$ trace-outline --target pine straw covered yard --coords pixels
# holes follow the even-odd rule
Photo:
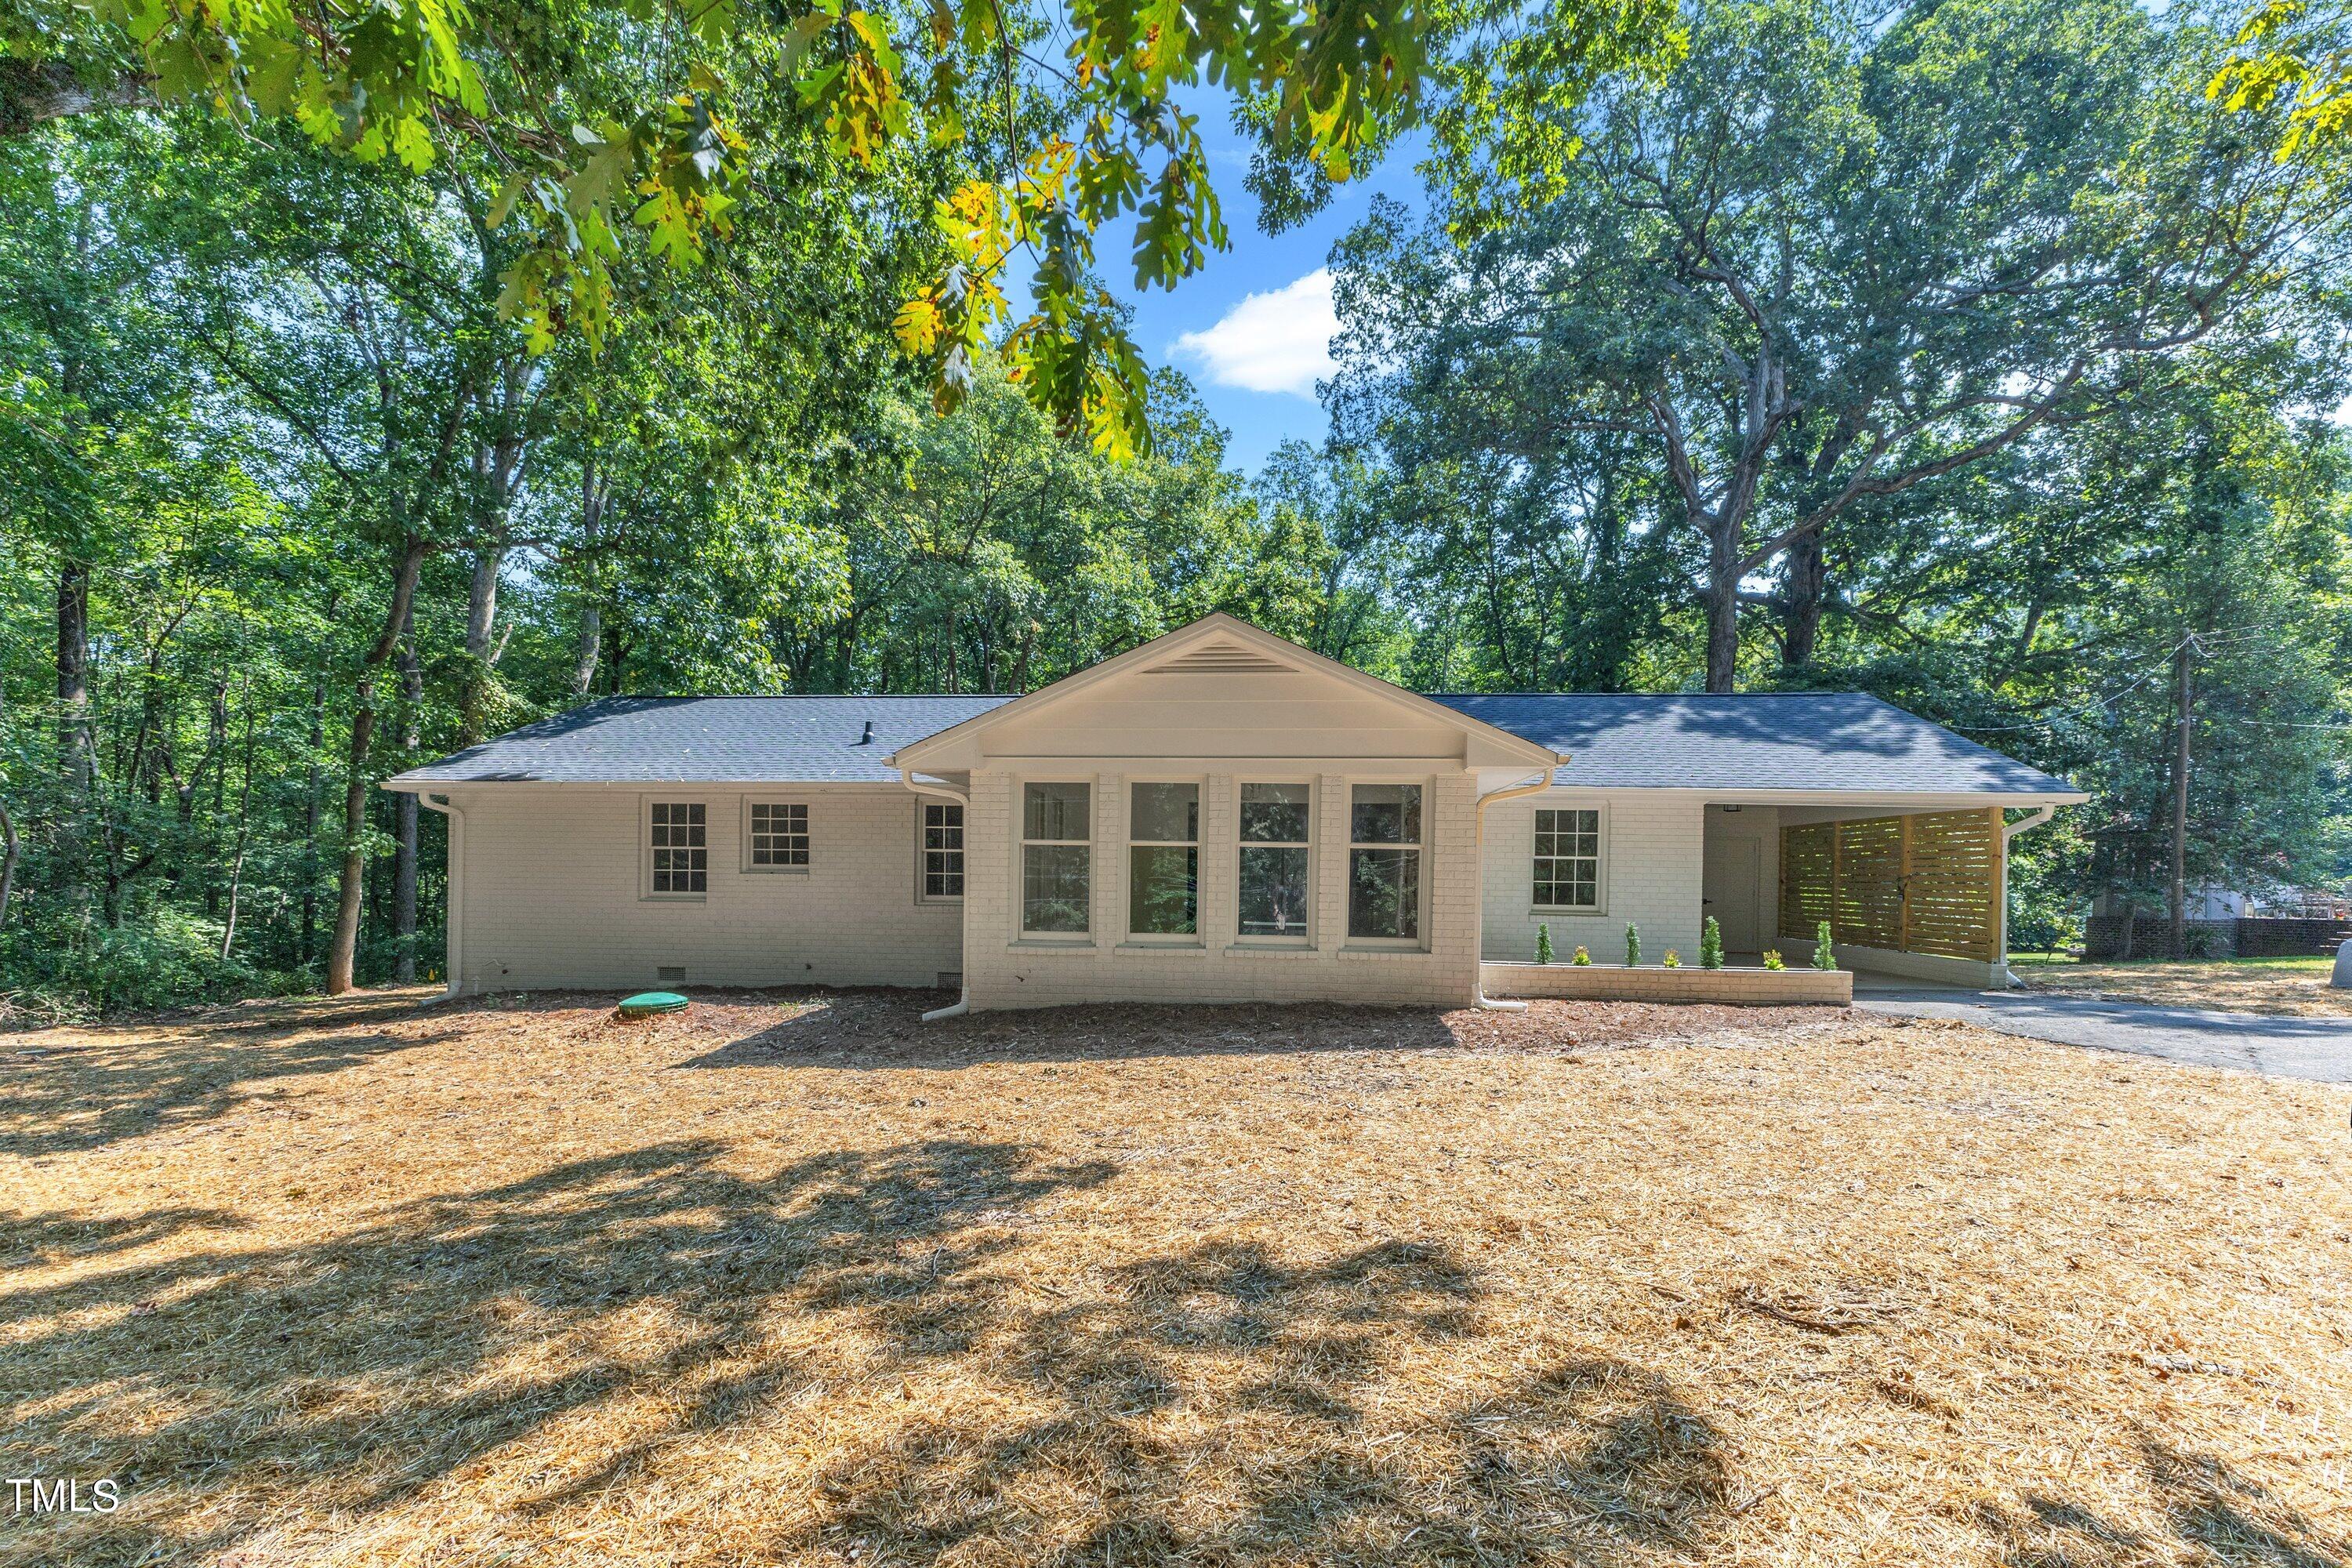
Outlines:
[[[1856,1015],[1539,1005],[1532,1015],[1104,1009],[913,1026],[905,997],[710,998],[685,1016],[625,1026],[590,998],[418,1007],[415,994],[235,1010],[185,1024],[0,1037],[6,1473],[119,1477],[130,1501],[112,1516],[0,1519],[0,1552],[15,1563],[731,1564],[769,1563],[2352,1563],[2352,1095]]]

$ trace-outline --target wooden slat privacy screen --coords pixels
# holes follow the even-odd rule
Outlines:
[[[1831,920],[1834,940],[1843,943],[1990,962],[1999,960],[2002,882],[2000,811],[1994,808],[1810,824],[1785,827],[1781,833],[1780,930],[1784,940],[1813,941],[1821,920]]]

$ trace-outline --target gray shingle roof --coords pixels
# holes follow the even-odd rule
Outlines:
[[[393,787],[496,782],[630,783],[898,782],[898,773],[882,763],[896,748],[966,721],[1011,700],[1003,695],[964,696],[609,697],[518,729],[389,780]],[[859,744],[866,721],[873,724],[873,741]]]
[[[1440,694],[1433,700],[1571,756],[1556,782],[1579,786],[2072,795],[2074,786],[1864,693],[1729,694],[1726,695]]]
[[[1584,786],[2017,795],[2071,795],[2073,786],[1867,695],[1847,693],[1733,695],[1438,695],[1434,701],[1572,757],[1558,782]],[[507,782],[608,784],[813,782],[895,783],[899,775],[882,762],[897,749],[1011,701],[1006,696],[605,698],[486,742],[389,781],[395,788]],[[875,729],[871,743],[858,743],[868,720]]]

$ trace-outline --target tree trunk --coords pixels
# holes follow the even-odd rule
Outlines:
[[[1707,636],[1705,689],[1711,693],[1730,693],[1736,689],[1738,648],[1738,589],[1740,575],[1738,528],[1719,518],[1708,521],[1709,565],[1706,604]]]
[[[93,784],[94,750],[88,682],[89,649],[88,611],[90,572],[86,563],[68,562],[59,567],[56,596],[56,670],[58,708],[58,722],[61,775],[70,799],[77,805],[86,797]]]
[[[242,884],[242,871],[249,841],[249,833],[254,720],[248,690],[246,718],[236,846],[231,867],[226,910],[219,960],[226,964],[233,954]]]
[[[1785,558],[1785,607],[1783,615],[1783,665],[1794,669],[1810,664],[1815,656],[1826,595],[1828,567],[1822,532],[1818,530],[1805,533],[1790,544]]]
[[[499,581],[507,548],[499,544],[483,547],[475,557],[469,587],[465,648],[467,655],[464,689],[461,695],[459,744],[471,745],[482,738],[491,671],[499,651],[493,640]]]
[[[344,814],[343,858],[340,879],[338,913],[328,961],[324,989],[331,995],[345,994],[353,986],[356,949],[364,886],[364,832],[368,782],[366,773],[374,722],[375,673],[392,655],[409,616],[418,575],[428,547],[423,540],[412,540],[404,551],[396,569],[394,592],[383,631],[363,658],[357,683],[348,759]]]
[[[573,694],[585,697],[593,684],[602,641],[599,555],[603,545],[601,523],[609,497],[609,480],[600,475],[593,456],[583,462],[581,494],[581,522],[585,569],[572,684]]]
[[[572,689],[575,695],[586,696],[593,682],[602,640],[601,607],[591,602],[582,608],[574,670],[572,679]]]
[[[394,878],[394,920],[396,942],[395,978],[403,985],[415,983],[417,915],[418,800],[414,793],[402,792],[395,796],[395,854]],[[421,743],[422,668],[415,647],[413,608],[404,625],[398,662],[403,706],[402,744],[404,766],[414,766]]]
[[[314,680],[310,724],[308,734],[309,762],[307,768],[304,851],[301,863],[303,879],[300,903],[299,948],[297,963],[308,964],[316,950],[317,893],[319,865],[319,840],[322,819],[323,772],[320,759],[323,745],[324,678]],[[331,601],[330,618],[334,611]]]
[[[214,788],[206,837],[215,844],[205,875],[205,903],[207,919],[216,919],[220,916],[222,891],[215,870],[217,837],[223,811],[226,757],[226,736],[227,724],[226,678],[216,674],[210,695],[207,723],[207,758],[213,763]],[[201,768],[191,783],[192,788],[201,784]],[[184,807],[184,819],[193,814]]]
[[[2168,956],[2177,961],[2186,956],[2186,846],[2189,813],[2193,721],[2192,637],[2184,637],[2175,653],[2176,715],[2171,808]]]
[[[4,800],[0,802],[0,930],[5,930],[20,853],[20,846],[11,816]]]

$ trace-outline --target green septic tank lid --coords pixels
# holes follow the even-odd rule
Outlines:
[[[617,1005],[621,1016],[633,1018],[683,1010],[689,1005],[688,998],[677,993],[656,991],[634,994],[624,999]]]

